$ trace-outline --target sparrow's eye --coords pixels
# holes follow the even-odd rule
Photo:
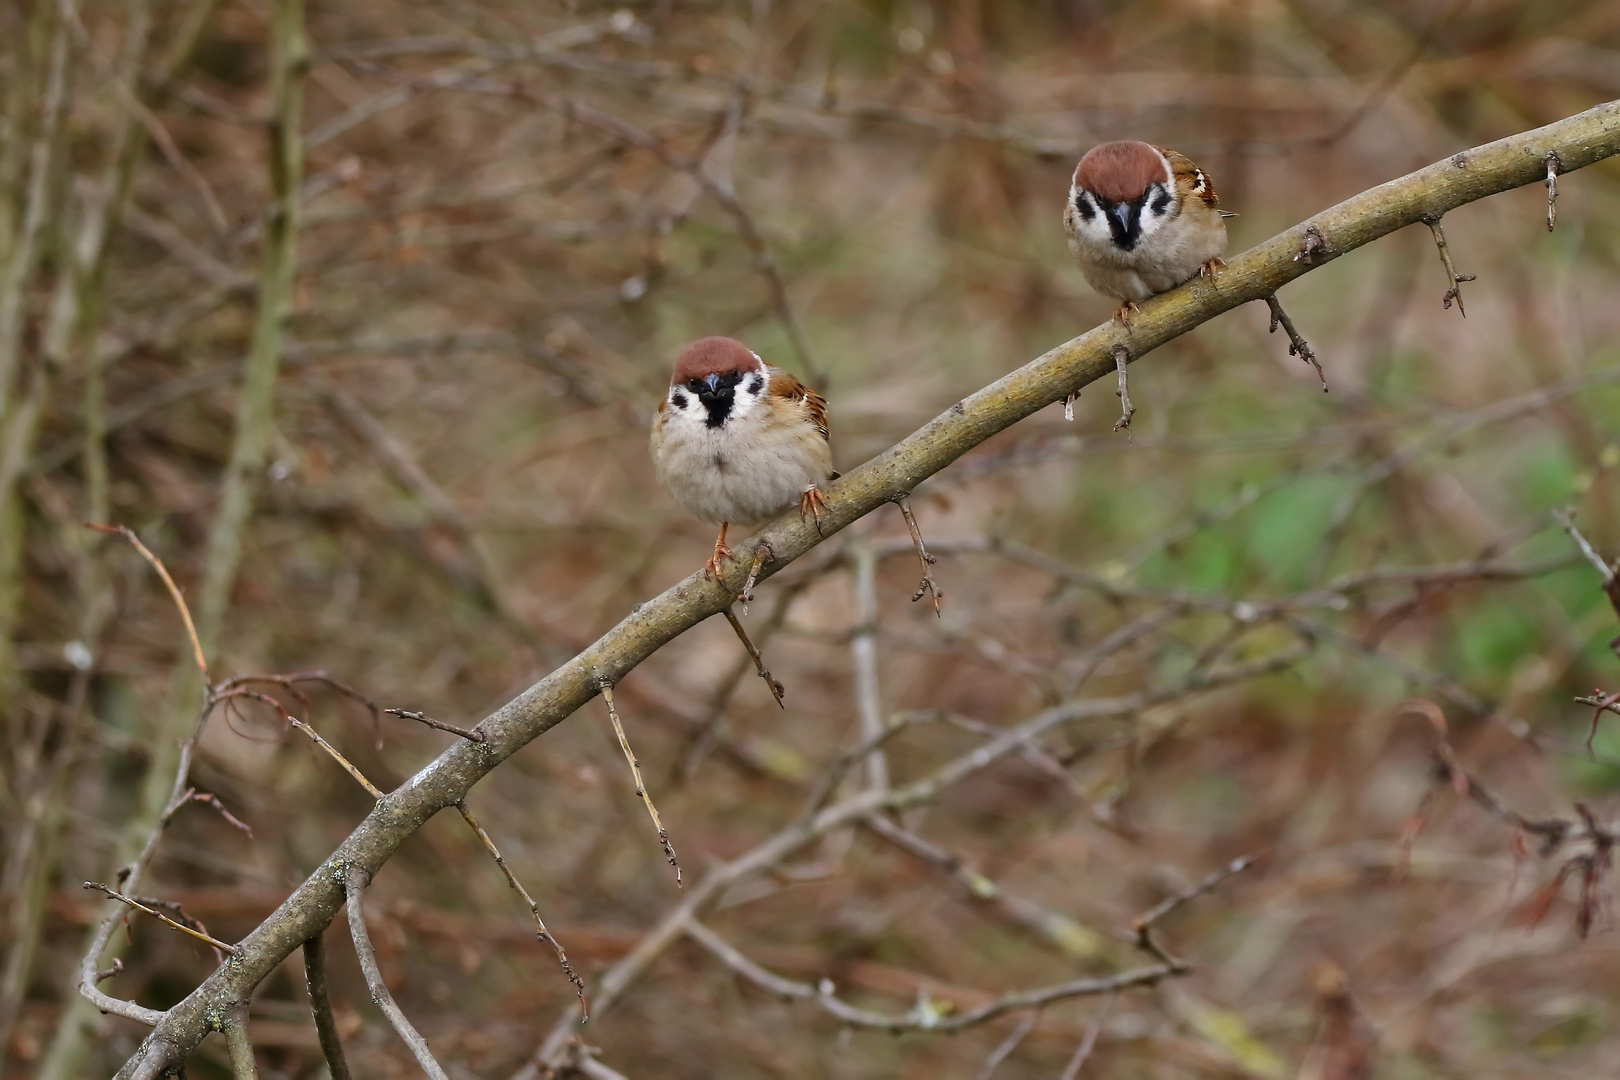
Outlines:
[[[1096,212],[1091,203],[1090,199],[1083,193],[1077,192],[1074,198],[1074,207],[1083,220],[1090,221],[1094,217]]]
[[[677,389],[672,395],[672,402],[676,408],[684,410],[688,404],[688,397]]]
[[[1150,207],[1155,214],[1164,214],[1170,205],[1170,197],[1164,187],[1155,185],[1155,192],[1150,201]]]
[[[703,386],[702,380],[694,379],[688,379],[687,388],[693,393],[700,393]]]
[[[757,374],[751,377],[748,386],[749,393],[756,395],[760,394],[764,388],[764,378]]]

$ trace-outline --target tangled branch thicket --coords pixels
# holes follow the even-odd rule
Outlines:
[[[1613,209],[1620,101],[1597,106],[1620,27],[1601,4],[1571,5],[1534,29],[1504,30],[1512,4],[1300,5],[1264,18],[1244,5],[1166,24],[1175,4],[648,7],[357,4],[306,13],[298,0],[77,6],[32,0],[7,41],[0,213],[0,678],[6,682],[0,1063],[37,1077],[195,1075],[969,1076],[1470,1074],[1510,1059],[1571,1076],[1612,1059],[1604,932],[1612,852],[1620,509]],[[652,487],[644,428],[674,346],[710,332],[732,333],[829,392],[838,465],[823,531],[787,516],[718,584],[696,573],[706,542]],[[1209,167],[1237,218],[1227,269],[1079,337],[1109,309],[1067,268],[1056,215],[1071,162],[1091,141],[1147,134]],[[353,950],[322,941],[346,907]]]

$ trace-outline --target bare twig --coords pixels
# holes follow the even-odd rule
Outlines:
[[[810,1001],[849,1027],[899,1032],[906,1031],[956,1032],[978,1025],[1011,1012],[1041,1008],[1054,1002],[1080,997],[1114,993],[1129,988],[1155,985],[1186,970],[1163,964],[1129,970],[1105,977],[1078,979],[1029,991],[1008,993],[985,1005],[959,1012],[950,1011],[922,996],[914,1008],[906,1014],[887,1014],[850,1005],[837,996],[831,979],[824,979],[815,985],[777,975],[755,963],[702,923],[689,919],[682,928],[687,936],[699,944],[726,967],[769,992],[784,998]]]
[[[757,673],[767,686],[779,707],[784,708],[785,686],[773,676],[764,663],[762,654],[752,641],[732,609],[728,606],[723,613],[753,662]]]
[[[1290,340],[1289,355],[1297,355],[1312,366],[1318,375],[1324,393],[1329,391],[1322,368],[1310,344],[1300,335],[1274,293],[1264,299],[1270,310],[1270,320],[1268,333],[1274,333],[1280,325]]]
[[[1083,1065],[1088,1060],[1096,1045],[1106,1018],[1116,999],[1116,995],[1109,995],[1105,999],[1096,1016],[1088,1027],[1085,1036],[1066,1066],[1058,1080],[1076,1080]]]
[[[364,921],[363,894],[369,883],[370,875],[359,866],[348,869],[344,879],[347,901],[347,917],[356,952],[373,1001],[377,1004],[424,1071],[433,1080],[449,1080],[448,1076],[433,1056],[425,1039],[413,1026],[395,1001],[384,980]]]
[[[756,546],[750,570],[738,599],[741,606],[741,614],[746,616],[748,612],[748,604],[754,600],[753,590],[763,566],[771,557],[771,551],[768,544],[761,543]]]
[[[510,885],[518,894],[528,908],[535,923],[538,939],[552,948],[565,975],[575,987],[581,1010],[581,1023],[585,1022],[589,1015],[584,982],[574,971],[560,942],[546,927],[537,903],[519,881],[498,850],[491,837],[468,808],[464,800],[456,803],[456,808],[496,863]]]
[[[1557,179],[1560,168],[1560,162],[1556,152],[1549,150],[1546,156],[1546,177],[1545,184],[1547,191],[1547,228],[1549,232],[1554,231],[1557,208]]]
[[[233,954],[236,946],[223,942],[200,930],[174,919],[157,909],[121,893],[102,883],[85,881],[82,888],[100,892],[115,900],[144,913],[168,926],[210,946],[225,956]]]
[[[1553,512],[1554,518],[1569,536],[1587,562],[1597,570],[1605,587],[1616,581],[1617,569],[1604,560],[1574,524],[1574,515],[1569,509],[1560,509]]]
[[[599,682],[599,691],[605,703],[612,725],[632,774],[636,794],[643,802],[648,812],[667,860],[674,869],[678,888],[682,883],[682,874],[680,864],[655,806],[641,776],[639,761],[631,748],[614,704],[612,684],[604,679]]]
[[[164,565],[144,544],[131,529],[123,525],[112,526],[94,523],[86,523],[86,527],[98,532],[123,536],[156,571],[169,593],[182,619],[187,636],[192,647],[194,659],[205,687],[212,684],[203,650],[192,617],[183,595]]]
[[[1131,928],[1134,934],[1134,942],[1138,948],[1171,967],[1182,971],[1186,966],[1165,952],[1153,937],[1153,930],[1158,922],[1185,904],[1211,891],[1228,878],[1249,868],[1261,856],[1257,854],[1239,857],[1190,887],[1168,897],[1133,921]]]
[[[1131,358],[1130,352],[1124,344],[1117,343],[1112,346],[1111,354],[1117,373],[1118,384],[1115,395],[1120,398],[1122,413],[1121,418],[1114,424],[1114,431],[1129,429],[1135,410],[1128,393],[1127,366]]]
[[[466,729],[435,720],[418,711],[393,708],[387,708],[382,711],[388,714],[422,723],[429,727],[450,733],[475,743],[483,743],[487,738],[481,731]]]
[[[1477,275],[1464,275],[1458,274],[1452,260],[1443,230],[1441,215],[1430,215],[1421,218],[1431,231],[1448,279],[1448,288],[1443,297],[1443,307],[1449,309],[1455,300],[1460,314],[1466,317],[1460,287],[1462,283],[1476,280]]]
[[[1041,1018],[1041,1013],[1038,1009],[1030,1012],[1001,1043],[994,1048],[977,1074],[975,1080],[990,1080],[1001,1064],[1005,1061],[1032,1030]]]
[[[303,945],[306,985],[320,1045],[332,1080],[351,1080],[327,986],[323,937],[318,934],[306,940]]]
[[[285,723],[301,732],[337,762],[375,799],[381,799],[384,793],[374,785],[339,751],[309,725],[292,714],[273,697],[261,692],[227,684],[228,689],[210,694],[210,705],[224,701],[239,698],[258,701],[274,709]]]
[[[900,496],[896,501],[906,523],[922,569],[922,577],[919,585],[912,598],[913,603],[917,602],[926,594],[931,596],[937,617],[941,616],[941,603],[943,594],[932,577],[931,567],[937,563],[937,558],[928,552],[909,502],[909,493]]]
[[[878,618],[875,579],[877,556],[871,545],[860,541],[850,547],[854,569],[855,612],[850,635],[850,648],[854,676],[853,685],[857,716],[863,744],[872,744],[873,748],[865,758],[868,788],[881,793],[889,788],[889,773],[886,759],[880,747],[886,728],[879,678],[877,654]]]
[[[254,1051],[249,1037],[247,1025],[247,1007],[239,1005],[225,1017],[222,1026],[228,1050],[234,1080],[258,1080]]]
[[[199,793],[191,790],[188,794],[188,800],[211,806],[229,824],[252,837],[252,828],[234,816],[225,806],[216,794],[208,793]]]

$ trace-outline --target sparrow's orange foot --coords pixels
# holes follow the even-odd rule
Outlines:
[[[1220,269],[1224,268],[1224,262],[1219,256],[1213,257],[1202,264],[1199,271],[1199,276],[1212,278],[1216,277]]]
[[[802,521],[807,513],[812,514],[818,534],[822,534],[822,512],[825,506],[825,500],[817,487],[813,484],[806,487],[801,497],[800,514]]]
[[[704,564],[705,576],[711,576],[718,581],[723,575],[722,560],[736,561],[736,557],[733,551],[726,545],[725,540],[728,525],[724,522],[711,556]]]
[[[1128,330],[1130,326],[1130,320],[1133,312],[1139,313],[1139,306],[1133,301],[1125,301],[1114,314],[1113,319],[1118,322]]]

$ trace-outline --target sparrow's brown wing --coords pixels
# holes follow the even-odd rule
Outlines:
[[[1207,206],[1213,208],[1218,205],[1218,197],[1212,181],[1208,175],[1186,156],[1176,151],[1160,147],[1170,165],[1178,187],[1184,186],[1193,195],[1197,197]]]
[[[819,394],[807,388],[789,373],[779,368],[771,367],[768,393],[792,402],[803,402],[813,423],[824,440],[830,440],[826,399]]]

